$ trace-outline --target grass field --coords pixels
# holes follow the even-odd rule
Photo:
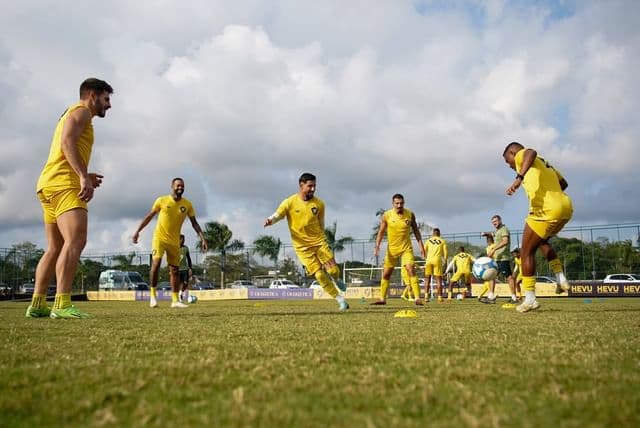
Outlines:
[[[393,318],[395,311],[412,307],[398,300],[385,307],[372,307],[354,299],[349,312],[340,314],[334,301],[246,301],[200,302],[185,310],[170,310],[166,301],[156,310],[141,302],[78,302],[77,306],[96,315],[90,320],[25,319],[26,303],[0,302],[1,335],[0,370],[0,427],[47,426],[80,426],[343,427],[506,426],[539,427],[640,426],[640,299],[607,299],[585,303],[583,299],[545,299],[538,313],[523,314],[470,300],[440,304],[429,303],[415,318]]]

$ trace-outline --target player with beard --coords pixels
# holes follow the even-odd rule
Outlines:
[[[325,206],[323,201],[314,196],[316,188],[316,177],[310,173],[303,173],[299,179],[299,188],[298,192],[285,199],[274,213],[265,220],[264,227],[271,226],[283,218],[287,219],[293,245],[299,259],[309,276],[314,276],[325,292],[335,298],[339,304],[339,310],[344,311],[350,307],[343,297],[339,293],[339,289],[346,292],[346,287],[340,279],[340,271],[333,254],[327,242],[324,230]]]
[[[157,307],[157,291],[158,273],[164,253],[166,252],[170,273],[170,282],[172,290],[172,308],[185,308],[189,306],[179,301],[180,285],[179,275],[180,255],[180,233],[183,222],[188,216],[194,229],[201,239],[203,252],[207,251],[207,242],[199,224],[196,219],[196,214],[191,202],[182,196],[184,192],[184,182],[182,178],[173,178],[171,186],[173,192],[169,195],[161,196],[156,199],[150,211],[143,219],[132,237],[133,243],[138,243],[140,231],[154,218],[155,214],[159,214],[152,242],[152,262],[150,276],[151,288],[150,307]]]

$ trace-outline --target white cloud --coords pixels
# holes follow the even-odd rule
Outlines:
[[[91,228],[87,252],[148,249],[153,223],[146,227],[144,242],[135,248],[128,239],[157,196],[167,192],[172,177],[184,176],[187,186],[186,196],[195,203],[200,223],[215,219],[229,224],[237,237],[248,243],[264,232],[286,235],[286,227],[262,230],[262,219],[297,188],[297,175],[308,170],[319,175],[318,195],[328,203],[328,220],[337,220],[344,234],[368,238],[378,208],[389,206],[391,194],[401,191],[419,218],[440,225],[444,232],[485,230],[493,212],[504,212],[509,224],[520,225],[527,205],[523,197],[508,199],[503,193],[513,174],[499,157],[505,144],[515,139],[537,149],[567,176],[576,206],[576,222],[637,221],[640,198],[633,177],[639,155],[637,115],[640,99],[634,70],[638,69],[640,31],[631,18],[640,7],[634,2],[579,2],[563,16],[555,3],[517,4],[501,1],[456,3],[450,7],[435,7],[441,3],[382,1],[374,9],[359,2],[305,2],[269,1],[166,3],[162,9],[145,2],[115,2],[94,21],[79,18],[91,8],[87,5],[52,22],[36,4],[26,1],[8,7],[0,20],[0,145],[0,246],[10,246],[19,235],[42,243],[39,208],[32,190],[46,156],[54,124],[65,107],[76,99],[77,84],[89,74],[104,78],[114,85],[113,107],[104,119],[94,119],[96,141],[91,169],[105,174],[105,181],[91,205]],[[606,200],[608,204],[593,204],[594,197]],[[189,224],[183,228],[195,242]]]

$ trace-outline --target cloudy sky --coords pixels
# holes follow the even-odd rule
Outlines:
[[[0,248],[27,240],[44,247],[40,208],[35,196],[35,183],[46,158],[55,124],[66,107],[76,101],[79,83],[90,75],[107,80],[116,89],[106,119],[94,118],[96,140],[90,169],[106,176],[90,207],[90,232],[86,253],[149,249],[154,222],[144,230],[139,246],[130,243],[130,236],[157,196],[168,193],[172,176],[185,177],[187,197],[194,202],[200,224],[216,219],[230,225],[235,237],[249,243],[264,232],[262,222],[283,199],[297,190],[297,177],[306,170],[318,175],[318,194],[327,204],[327,222],[338,221],[338,235],[368,238],[378,209],[389,207],[391,194],[401,192],[419,220],[439,227],[446,233],[490,230],[489,216],[499,212],[512,228],[520,228],[527,209],[524,192],[510,198],[504,194],[514,175],[500,157],[505,144],[515,140],[534,148],[566,175],[576,210],[571,226],[640,221],[640,189],[637,176],[640,153],[640,63],[640,1],[553,1],[308,0],[70,1],[3,1],[0,24]],[[284,224],[265,231],[289,240]],[[188,242],[196,239],[190,225],[185,223]]]

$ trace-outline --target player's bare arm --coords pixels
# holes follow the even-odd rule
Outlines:
[[[425,250],[420,232],[415,218],[415,214],[412,214],[411,225],[414,235],[420,247],[421,255],[424,259],[425,257]]]
[[[135,245],[136,244],[138,243],[139,235],[140,231],[148,224],[159,211],[160,210],[154,210],[152,209],[143,219],[137,229],[134,233],[132,237],[132,241]]]
[[[378,233],[376,237],[376,244],[374,250],[374,256],[378,257],[379,253],[380,247],[382,240],[383,237],[387,227],[387,223],[385,218],[383,214]]]
[[[80,179],[81,188],[78,195],[81,200],[88,202],[92,199],[94,191],[94,180],[87,174],[87,167],[83,162],[78,151],[77,145],[82,133],[91,120],[92,115],[89,109],[85,108],[80,108],[70,113],[63,127],[61,139],[61,148],[64,155],[69,164]]]
[[[524,177],[533,163],[537,156],[537,152],[532,149],[525,149],[523,160],[520,171],[516,171],[516,177],[513,182],[506,191],[507,195],[513,195],[521,185]]]
[[[198,222],[195,216],[191,217],[189,217],[190,219],[191,224],[194,230],[198,235],[199,236],[202,243],[202,251],[206,253],[208,250],[208,245],[206,239]],[[190,260],[189,263],[190,265]]]

